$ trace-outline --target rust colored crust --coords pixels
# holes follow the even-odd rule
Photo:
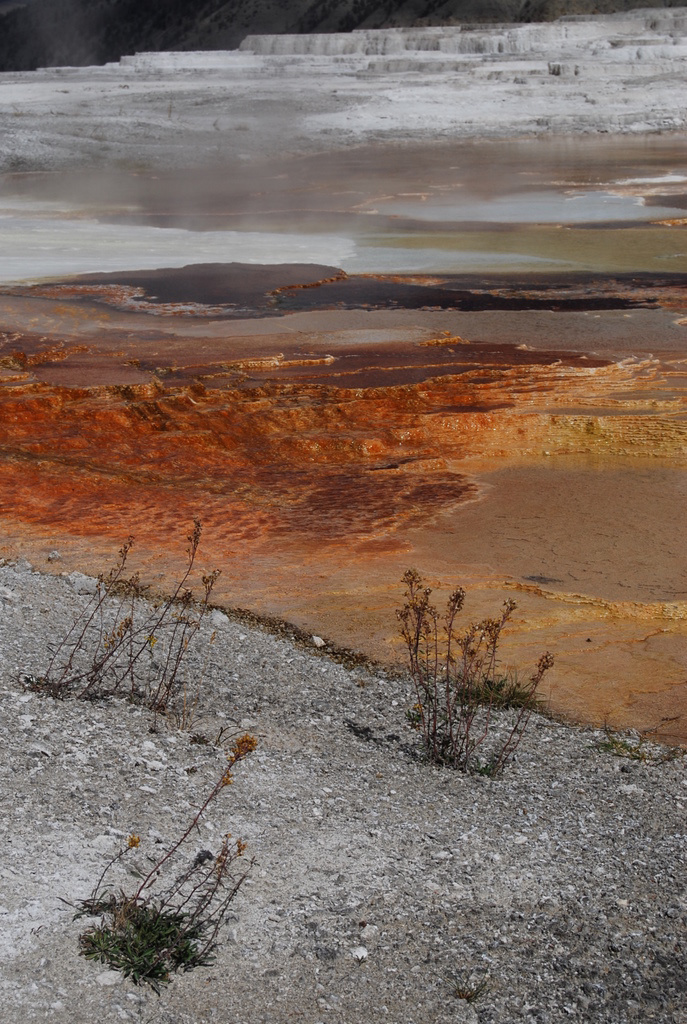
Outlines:
[[[63,551],[62,567],[101,571],[126,535],[135,534],[141,567],[148,580],[170,579],[183,559],[183,538],[194,515],[204,520],[203,564],[223,569],[219,599],[285,618],[372,655],[395,659],[393,610],[399,599],[398,579],[414,563],[439,583],[465,582],[474,600],[469,614],[488,614],[516,588],[523,616],[512,625],[511,652],[517,664],[530,665],[546,646],[560,653],[552,701],[576,715],[652,728],[670,716],[663,696],[684,684],[685,595],[678,589],[648,596],[638,575],[618,582],[586,570],[579,589],[541,567],[541,539],[558,529],[575,534],[577,519],[565,522],[565,491],[555,521],[545,492],[532,509],[526,467],[563,466],[577,458],[596,473],[642,459],[657,467],[684,466],[687,449],[684,372],[679,358],[621,360],[526,346],[475,342],[458,334],[413,328],[413,339],[361,342],[359,329],[302,341],[287,323],[279,336],[186,335],[162,316],[146,334],[141,313],[100,320],[86,304],[33,295],[6,309],[15,318],[0,340],[0,508],[6,555],[29,554],[42,566],[51,547]],[[609,554],[611,569],[631,540],[619,514]],[[23,307],[42,328],[32,333],[16,329]],[[505,489],[494,469],[511,466],[517,478]],[[687,724],[681,721],[660,733],[687,739]],[[683,526],[652,521],[646,537]],[[584,474],[562,483],[585,497]],[[494,541],[469,543],[489,524]],[[605,519],[618,515],[611,494]]]

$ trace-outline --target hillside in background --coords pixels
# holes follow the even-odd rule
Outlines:
[[[279,33],[332,32],[366,28],[481,22],[544,21],[572,14],[602,14],[648,6],[665,7],[680,6],[683,0],[668,0],[648,5],[645,0],[198,0],[194,4],[186,0],[23,0],[0,0],[0,71],[27,70],[45,66],[102,64],[139,51],[214,49],[234,49],[248,33]]]

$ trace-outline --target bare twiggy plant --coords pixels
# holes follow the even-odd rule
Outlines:
[[[168,597],[158,602],[145,601],[147,588],[142,584],[138,572],[127,576],[127,563],[133,543],[131,536],[121,547],[116,564],[109,572],[98,577],[94,595],[66,635],[56,645],[44,674],[39,677],[25,677],[27,685],[56,698],[74,697],[91,700],[120,695],[145,704],[157,715],[171,713],[188,726],[195,716],[200,678],[192,693],[182,670],[184,659],[202,624],[219,571],[201,576],[202,588],[200,599],[196,599],[189,584],[194,568],[202,531],[201,523],[197,518],[188,539],[186,569]]]
[[[553,664],[553,656],[546,652],[539,660],[535,673],[524,683],[511,672],[502,672],[499,667],[498,647],[502,632],[515,607],[515,601],[505,601],[501,615],[471,625],[463,632],[459,631],[456,620],[465,602],[465,592],[461,587],[451,592],[444,617],[430,602],[431,589],[425,586],[417,570],[409,570],[403,575],[406,603],[397,613],[408,654],[408,662],[416,699],[407,716],[411,724],[421,732],[426,754],[432,763],[495,776],[500,775],[518,747],[532,712],[537,707],[537,690],[544,675]],[[512,709],[510,724],[494,729],[494,709]],[[478,760],[478,751],[485,743],[486,760]]]
[[[230,904],[246,879],[251,866],[238,872],[235,864],[244,855],[246,844],[226,834],[217,853],[202,849],[165,885],[162,880],[180,859],[184,845],[196,830],[200,819],[222,790],[233,783],[233,768],[255,750],[258,741],[247,733],[234,742],[227,756],[227,767],[180,838],[159,858],[133,894],[108,890],[105,881],[110,870],[132,850],[139,847],[140,836],[130,835],[125,846],[109,862],[90,896],[76,905],[75,917],[100,916],[100,922],[82,933],[79,940],[80,952],[88,959],[100,961],[121,972],[136,984],[147,983],[159,994],[161,984],[169,982],[173,973],[212,964],[218,935]]]
[[[486,975],[477,980],[473,980],[472,976],[459,975],[453,978],[450,983],[453,989],[453,995],[458,999],[463,1000],[469,1004],[477,1001],[489,988],[489,976]]]

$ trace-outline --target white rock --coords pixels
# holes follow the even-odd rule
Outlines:
[[[97,836],[91,841],[90,846],[100,853],[105,853],[110,854],[113,849],[113,840],[111,836],[104,834]]]
[[[227,627],[230,621],[227,615],[219,609],[212,610],[210,617],[210,622],[215,629],[219,629]]]
[[[66,577],[72,587],[77,594],[88,595],[94,595],[97,589],[97,580],[79,572],[74,571]]]
[[[39,754],[43,756],[48,757],[52,756],[52,751],[44,745],[38,744],[33,744],[27,748],[29,753]]]
[[[318,648],[324,647],[326,643],[324,639],[317,635],[313,635],[312,640],[313,644]]]
[[[120,972],[115,970],[107,970],[109,971],[104,971],[98,974],[95,979],[98,984],[104,987],[111,987],[120,983],[122,979],[122,976]]]
[[[363,946],[358,946],[351,950],[351,954],[353,958],[359,962],[362,962],[368,958],[368,950]]]

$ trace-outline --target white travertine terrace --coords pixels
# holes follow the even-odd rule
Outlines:
[[[656,53],[655,47],[683,45],[687,26],[686,8],[664,9],[649,9],[603,17],[587,16],[567,16],[550,23],[516,24],[482,27],[451,26],[370,30],[358,30],[348,33],[248,36],[241,45],[240,50],[262,54],[281,55],[303,54],[320,56],[359,55],[370,56],[424,52],[470,55],[496,55],[500,57],[565,52],[597,56],[600,51],[625,49],[624,59],[632,59],[632,48]]]
[[[605,132],[636,133],[683,130],[687,124],[687,7],[596,17],[569,17],[549,24],[380,30],[326,35],[248,37],[239,51],[142,53],[103,67],[49,69],[0,75],[0,171],[135,163],[150,166],[185,165],[230,155],[248,160],[273,154],[335,150],[362,143],[509,137],[549,133]]]

